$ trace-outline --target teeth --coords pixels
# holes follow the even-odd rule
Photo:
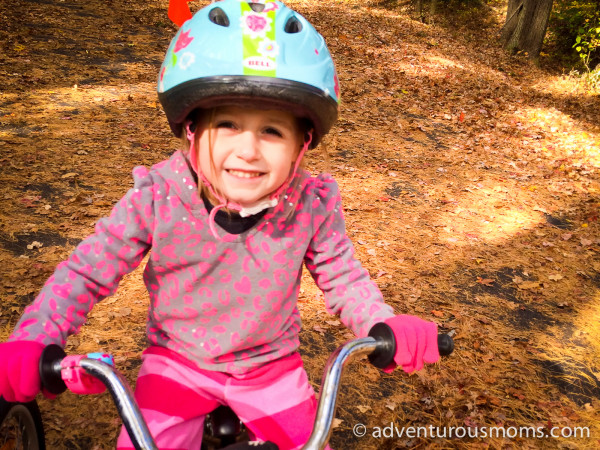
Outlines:
[[[258,177],[262,175],[260,172],[247,172],[229,169],[228,172],[233,175],[242,178],[253,178]]]

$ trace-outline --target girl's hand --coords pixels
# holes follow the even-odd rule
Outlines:
[[[415,316],[407,315],[399,315],[388,319],[385,322],[393,331],[396,342],[396,353],[394,357],[395,364],[389,366],[383,371],[390,372],[397,366],[401,366],[404,371],[409,373],[423,369],[424,362],[429,363],[436,363],[440,357],[438,349],[438,340],[437,325],[433,322],[426,321]]]
[[[0,394],[7,402],[27,402],[33,400],[37,394],[41,389],[41,384],[39,372],[39,361],[45,346],[39,342],[21,340],[8,342],[0,343]]]

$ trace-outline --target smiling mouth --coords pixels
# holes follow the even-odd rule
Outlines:
[[[247,178],[247,179],[260,177],[261,176],[265,174],[261,172],[256,172],[244,171],[232,169],[226,169],[227,173],[236,177],[243,178]]]

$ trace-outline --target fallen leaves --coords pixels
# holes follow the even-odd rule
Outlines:
[[[526,396],[523,390],[521,389],[511,387],[507,389],[506,388],[506,393],[511,396],[520,400],[525,400]]]
[[[541,344],[581,315],[580,304],[594,302],[600,265],[597,261],[597,175],[593,171],[598,166],[596,118],[578,120],[583,100],[564,91],[553,94],[541,81],[547,76],[535,68],[522,68],[511,58],[485,44],[474,49],[459,37],[447,41],[442,27],[421,27],[402,12],[357,2],[332,3],[325,8],[316,2],[295,2],[320,26],[338,63],[343,98],[340,119],[328,138],[330,156],[347,210],[347,227],[357,239],[357,253],[394,309],[435,320],[444,331],[456,332],[456,355],[427,368],[421,378],[361,371],[343,379],[348,386],[359,386],[359,393],[340,404],[347,425],[357,411],[372,420],[407,415],[414,424],[428,423],[427,409],[442,399],[445,410],[435,411],[435,419],[442,425],[549,420],[552,415],[563,421],[571,420],[564,398],[536,411],[536,402],[555,398],[557,392],[539,384],[531,365],[532,346]],[[16,74],[44,73],[36,80],[7,77],[3,93],[2,131],[19,158],[3,158],[6,172],[17,180],[5,183],[3,232],[9,233],[31,221],[42,230],[60,226],[72,236],[83,237],[126,189],[132,165],[152,165],[174,148],[162,113],[157,111],[154,68],[134,61],[160,61],[165,50],[156,43],[171,33],[148,22],[126,22],[135,8],[143,20],[165,14],[145,3],[123,1],[110,5],[138,37],[134,47],[122,42],[123,33],[97,25],[103,36],[95,36],[93,28],[69,37],[74,63],[87,65],[79,78],[79,67],[57,65],[55,49],[35,56],[34,49],[14,48],[15,52],[32,54],[27,66],[9,54]],[[312,355],[304,358],[312,380],[319,381],[326,347],[349,337],[340,321],[325,314],[310,315],[324,304],[322,296],[309,295],[299,304]],[[38,291],[44,277],[33,272],[49,276],[60,256],[32,236],[23,243],[31,246],[31,263],[49,267],[0,278],[6,286],[1,318],[16,317],[23,306],[16,303]],[[4,8],[7,18],[22,10],[16,21],[40,26],[39,17],[48,17],[47,41],[60,44],[65,17],[54,23],[46,13],[61,2],[28,2],[25,8]],[[131,332],[134,314],[115,301],[111,314],[99,311],[97,330],[109,330],[121,343]],[[111,22],[105,2],[81,2],[86,21],[96,27],[98,18]],[[7,52],[18,42],[31,42],[37,28],[19,25],[7,39]],[[423,53],[443,54],[448,63],[443,68],[426,63]],[[108,63],[91,66],[80,56],[87,50]],[[375,41],[367,30],[386,30],[385,42]],[[1,263],[10,268],[20,261],[3,252]],[[54,191],[41,191],[20,182],[46,183]],[[356,448],[339,432],[338,448]],[[106,45],[111,55],[99,47],[108,32],[116,35]],[[528,329],[518,327],[511,320],[523,314]],[[320,167],[309,154],[308,167],[315,174]],[[153,27],[152,39],[142,37],[146,25]],[[113,432],[113,443],[120,424],[114,417]],[[103,204],[94,196],[110,191]],[[126,323],[129,328],[115,332],[113,326]],[[427,44],[440,29],[434,48]],[[407,390],[407,399],[398,397],[398,390]],[[120,58],[121,47],[128,49],[127,58]],[[406,447],[429,445],[417,440]],[[515,269],[503,276],[499,267]],[[106,342],[104,334],[93,342]],[[125,281],[119,290],[133,286]],[[379,245],[382,237],[392,244]],[[32,125],[44,124],[38,132]],[[527,340],[510,342],[516,336]]]
[[[431,314],[435,316],[436,317],[440,318],[444,317],[444,313],[441,311],[435,310],[431,310]]]
[[[481,284],[485,286],[489,286],[493,285],[495,281],[494,279],[477,277],[477,283]]]
[[[38,241],[33,241],[32,243],[27,245],[27,249],[30,250],[34,249],[38,249],[42,247],[43,247],[43,243],[42,243]]]
[[[532,290],[537,289],[541,287],[541,283],[536,281],[527,281],[519,284],[517,284],[517,287],[522,290]]]

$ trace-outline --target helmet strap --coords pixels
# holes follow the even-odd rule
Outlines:
[[[294,165],[293,170],[289,178],[275,191],[268,197],[271,199],[277,199],[291,183],[295,176],[303,158],[310,145],[312,141],[312,135],[313,131],[311,130],[306,133],[305,138],[302,149],[300,151]]]

